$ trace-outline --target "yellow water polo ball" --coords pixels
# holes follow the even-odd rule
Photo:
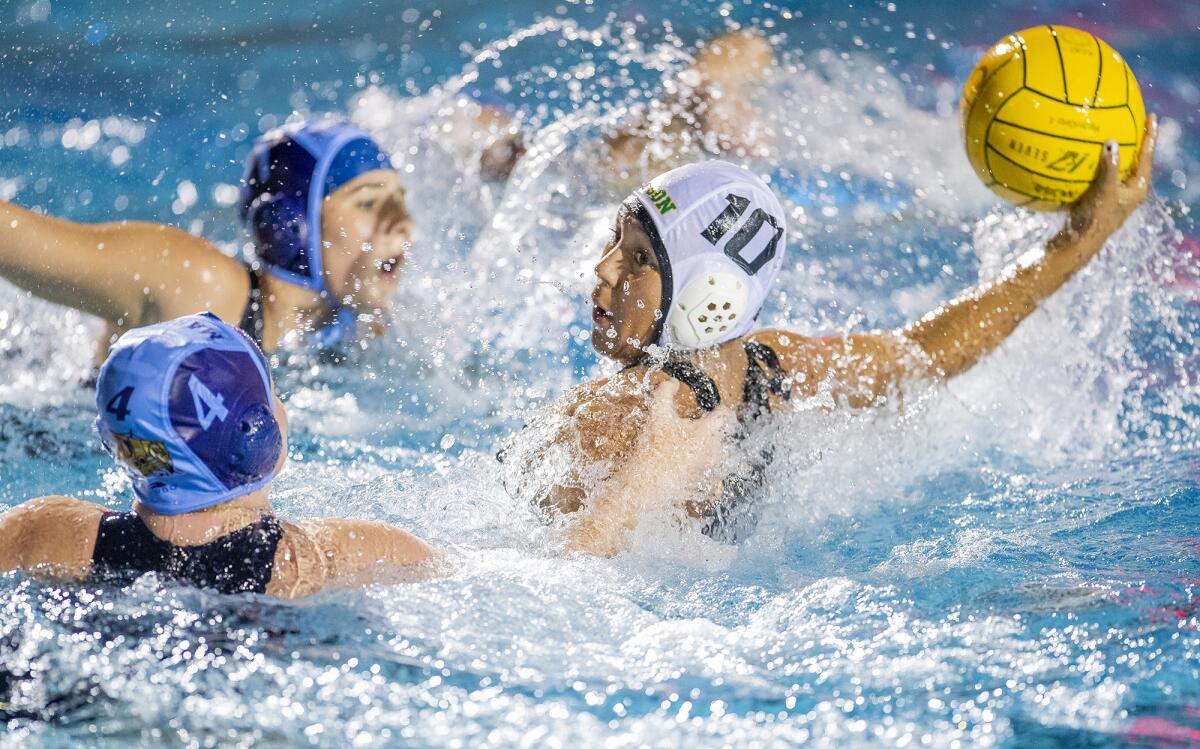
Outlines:
[[[1008,35],[986,53],[966,80],[960,108],[968,160],[987,187],[1003,198],[1018,205],[1037,210],[1054,210],[1078,200],[1095,176],[1105,141],[1115,139],[1120,147],[1120,176],[1125,177],[1133,166],[1143,135],[1145,109],[1138,84],[1126,61],[1107,44],[1088,32],[1064,26],[1039,26]]]

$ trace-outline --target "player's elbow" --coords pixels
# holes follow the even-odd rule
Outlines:
[[[51,523],[75,504],[77,500],[61,496],[44,496],[27,501],[0,515],[0,572],[7,572],[32,566],[41,557],[40,550],[48,519]]]
[[[925,379],[942,380],[950,378],[962,370],[963,364],[961,344],[931,330],[920,321],[909,325],[895,332],[896,337],[902,344],[905,350],[904,367],[912,376]]]

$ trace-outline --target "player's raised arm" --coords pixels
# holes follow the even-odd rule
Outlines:
[[[246,276],[236,263],[206,241],[174,228],[142,222],[122,222],[96,225],[80,224],[35,213],[0,201],[0,274],[11,282],[51,302],[74,307],[122,327],[133,327],[167,317],[206,310],[236,321],[241,309],[212,309],[210,299],[245,299]],[[233,294],[218,294],[225,285],[240,286]]]
[[[1107,144],[1093,185],[1071,209],[1066,226],[1043,247],[1034,248],[1006,267],[996,279],[967,291],[918,320],[898,330],[828,338],[813,338],[785,331],[767,330],[751,334],[750,339],[765,343],[778,352],[782,365],[792,373],[803,395],[815,395],[822,386],[838,401],[856,408],[873,404],[898,382],[912,376],[949,378],[966,370],[1003,341],[1040,304],[1090,261],[1113,233],[1144,200],[1148,192],[1157,132],[1157,118],[1150,116],[1136,167],[1123,182],[1118,177],[1118,151],[1114,141]]]
[[[1118,177],[1119,150],[1115,141],[1107,143],[1093,184],[1071,211],[1066,226],[1043,247],[1032,249],[1005,268],[997,279],[968,291],[903,329],[902,334],[924,351],[935,376],[950,377],[965,370],[1000,343],[1038,306],[1091,260],[1111,235],[1145,199],[1148,192],[1157,133],[1157,119],[1151,114],[1135,168],[1123,182]]]

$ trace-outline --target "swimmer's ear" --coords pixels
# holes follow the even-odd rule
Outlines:
[[[255,482],[275,472],[283,446],[283,440],[280,427],[271,408],[263,404],[257,404],[244,411],[237,420],[238,428],[234,433],[234,438],[229,447],[230,468],[244,484]]]

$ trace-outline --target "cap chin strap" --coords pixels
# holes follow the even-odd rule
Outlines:
[[[623,205],[637,221],[649,239],[658,264],[661,283],[661,300],[649,341],[650,344],[669,345],[665,339],[666,321],[671,308],[673,293],[673,273],[669,255],[656,225],[641,201],[634,195],[626,199]]]

